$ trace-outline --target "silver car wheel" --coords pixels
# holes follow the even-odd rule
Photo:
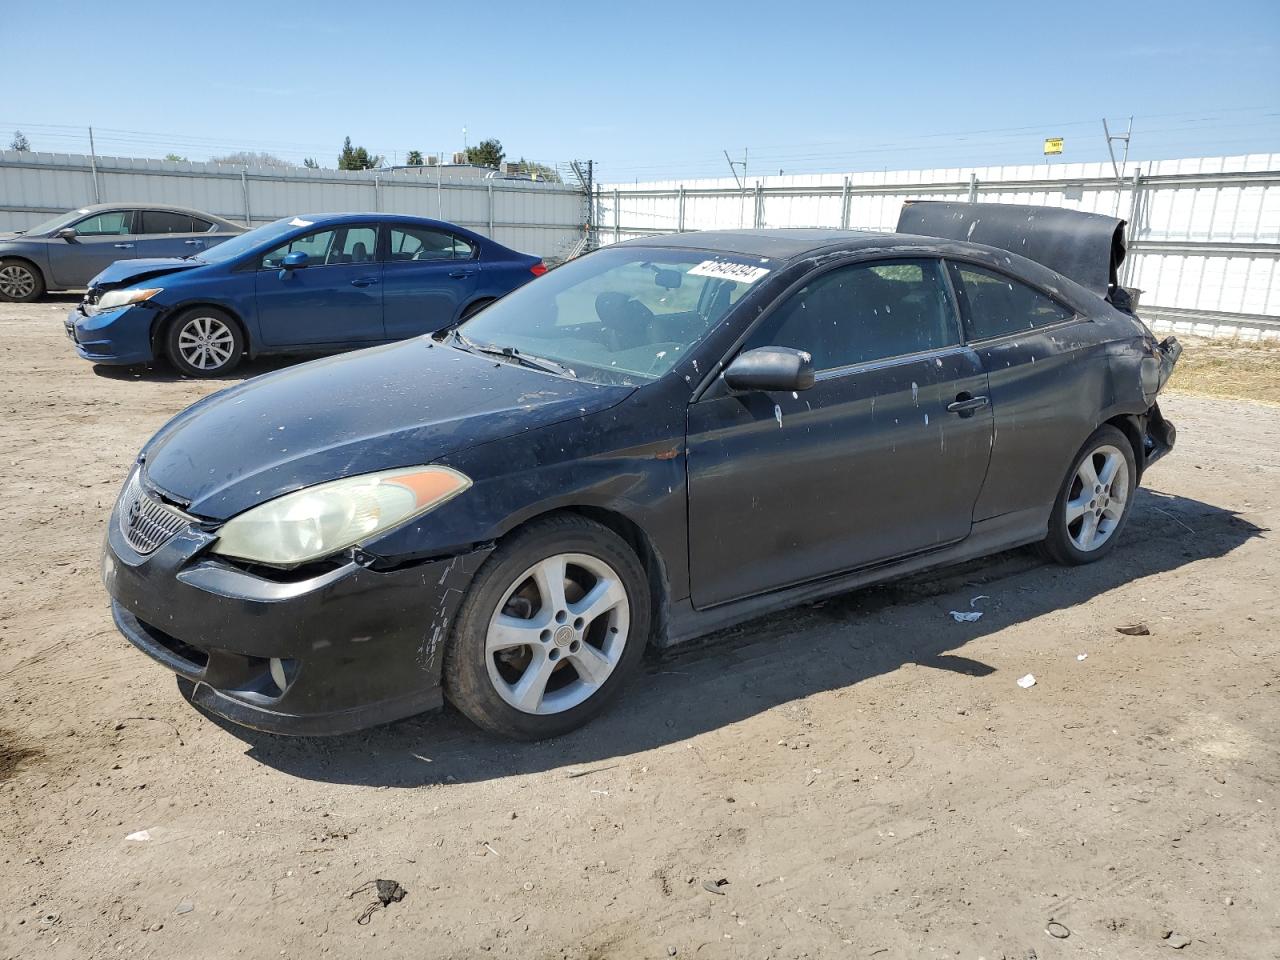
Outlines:
[[[29,297],[36,288],[36,279],[30,269],[20,264],[8,264],[0,267],[0,290],[5,296],[15,300]]]
[[[216,317],[196,316],[188,320],[179,331],[177,341],[178,349],[184,360],[194,368],[206,371],[216,370],[226,364],[234,354],[235,344],[234,334],[225,321]]]
[[[519,711],[537,715],[559,714],[583,703],[600,689],[618,665],[628,640],[630,621],[629,602],[621,578],[606,562],[586,554],[570,553],[550,556],[526,570],[506,591],[490,621],[484,646],[489,678],[502,700]]]
[[[1118,527],[1124,515],[1129,494],[1129,469],[1123,453],[1114,446],[1107,444],[1099,447],[1083,458],[1073,479],[1064,512],[1068,538],[1077,549],[1086,553],[1096,550],[1108,541]]]

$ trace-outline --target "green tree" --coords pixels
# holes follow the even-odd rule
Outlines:
[[[246,166],[258,166],[282,168],[296,167],[296,164],[266,152],[241,151],[211,158],[213,162]]]
[[[187,161],[186,157],[171,152],[165,155],[164,160],[169,161],[180,162]]]
[[[422,152],[416,149],[409,151],[406,159],[406,163],[411,166],[420,166],[424,165],[424,158]]]
[[[310,169],[319,169],[319,164],[313,157],[306,157],[304,160],[304,167]]]
[[[348,135],[345,140],[340,154],[338,158],[338,170],[364,170],[377,168],[381,165],[383,158],[377,155],[372,155],[362,146],[354,148]]]
[[[551,166],[522,158],[517,163],[518,172],[528,175],[535,180],[557,183],[562,182],[559,173]]]
[[[9,146],[10,150],[25,152],[29,152],[31,148],[28,138],[23,134],[21,130],[15,130],[13,137]]]
[[[499,140],[490,138],[485,140],[474,146],[467,148],[466,155],[468,163],[494,168],[498,168],[501,164],[505,155],[502,144]]]

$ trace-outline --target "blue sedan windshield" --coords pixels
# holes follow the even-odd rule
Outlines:
[[[259,248],[269,246],[272,242],[308,224],[295,218],[278,220],[236,236],[202,252],[195,259],[208,263],[224,263],[234,260],[243,255]]]

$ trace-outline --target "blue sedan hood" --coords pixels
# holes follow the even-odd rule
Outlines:
[[[177,258],[143,258],[116,261],[95,276],[90,282],[91,287],[119,287],[154,277],[205,266],[202,261]]]
[[[352,475],[431,462],[460,449],[609,408],[628,396],[633,388],[598,385],[566,379],[418,339],[315,361],[270,374],[205,398],[171,420],[143,449],[148,481],[201,517],[221,520],[296,489]]]

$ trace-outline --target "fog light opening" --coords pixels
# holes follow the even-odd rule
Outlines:
[[[285,692],[287,685],[287,680],[283,660],[279,658],[270,658],[269,663],[269,671],[272,679],[280,690],[281,694]]]

